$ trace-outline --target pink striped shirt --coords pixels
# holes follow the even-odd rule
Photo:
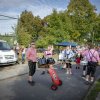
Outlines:
[[[93,49],[89,50],[87,50],[82,53],[84,57],[85,56],[87,60],[87,61],[91,61],[96,62],[100,61],[99,55],[97,51]]]
[[[29,60],[32,60],[34,62],[38,61],[37,60],[37,54],[36,49],[30,48],[27,50],[26,56],[29,62]]]

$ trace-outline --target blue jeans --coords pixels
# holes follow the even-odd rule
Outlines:
[[[22,62],[25,62],[25,54],[22,54]]]

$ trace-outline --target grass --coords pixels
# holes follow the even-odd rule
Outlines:
[[[100,78],[97,82],[96,80],[96,83],[94,87],[91,91],[89,95],[88,95],[86,100],[96,100],[96,98],[98,94],[100,91]]]

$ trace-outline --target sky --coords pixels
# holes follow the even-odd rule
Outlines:
[[[0,0],[0,15],[10,16],[13,17],[18,18],[20,16],[21,12],[25,10],[32,11],[33,15],[36,16],[41,16],[39,17],[43,18],[48,15],[52,13],[52,9],[54,8],[58,10],[56,11],[65,11],[63,10],[67,9],[67,7],[69,3],[70,0]],[[14,27],[17,23],[17,19],[1,20],[2,19],[8,19],[8,18],[0,16],[0,33],[3,34],[8,33],[6,34],[10,33],[9,34],[13,32],[12,27],[13,25]],[[100,13],[100,0],[91,0],[89,1],[93,4],[91,5],[95,5],[97,9],[97,13]]]

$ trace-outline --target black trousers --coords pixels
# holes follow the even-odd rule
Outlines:
[[[36,70],[36,62],[28,61],[29,71],[29,76],[33,76]]]
[[[83,71],[86,71],[87,65],[84,65],[83,67]]]
[[[93,63],[89,62],[88,61],[87,71],[87,75],[91,75],[91,77],[94,77],[96,70],[97,62],[91,62]]]
[[[72,68],[71,63],[66,63],[66,68]]]

